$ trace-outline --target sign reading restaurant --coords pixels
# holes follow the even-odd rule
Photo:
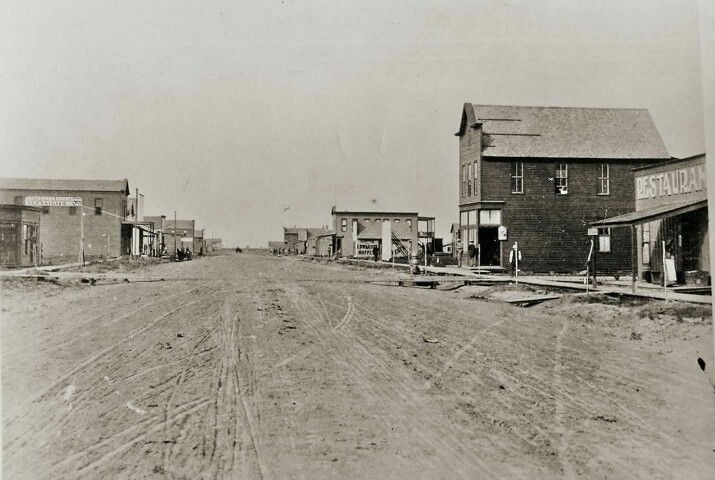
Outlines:
[[[703,191],[706,187],[707,178],[704,163],[642,176],[636,176],[636,199],[641,200],[645,199],[679,195]]]
[[[82,206],[82,198],[80,197],[43,196],[26,196],[23,203],[27,206],[41,207],[45,206],[66,207],[71,207]]]

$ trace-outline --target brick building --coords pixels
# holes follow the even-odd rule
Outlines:
[[[0,265],[6,267],[37,266],[40,261],[39,257],[41,208],[22,205],[6,204],[0,204]]]
[[[131,241],[131,226],[123,225],[126,214],[129,189],[128,180],[80,180],[58,179],[2,178],[0,182],[0,203],[41,207],[40,232],[40,255],[44,263],[75,262],[80,258],[82,231],[84,232],[84,246],[85,258],[110,256],[115,257],[126,253]]]
[[[583,270],[589,252],[588,225],[595,221],[634,210],[632,169],[660,162],[670,158],[647,110],[634,109],[535,107],[475,105],[468,103],[463,106],[459,130],[455,135],[459,137],[459,187],[460,237],[465,264],[509,268],[509,248],[517,241],[523,258],[520,265],[524,270],[539,272],[571,272]],[[600,269],[606,271],[631,270],[631,240],[627,232],[602,229],[600,242]]]
[[[164,240],[168,253],[171,255],[175,254],[177,249],[185,247],[194,254],[195,250],[195,246],[194,242],[195,236],[195,220],[176,220],[170,219],[164,221]]]

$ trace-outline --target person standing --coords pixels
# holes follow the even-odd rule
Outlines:
[[[372,249],[374,260],[376,262],[378,261],[379,253],[379,249],[377,245],[378,244],[375,244]]]
[[[517,276],[518,271],[519,267],[519,263],[522,259],[521,252],[518,248],[518,244],[515,242],[510,252],[509,259],[511,270],[512,276]]]

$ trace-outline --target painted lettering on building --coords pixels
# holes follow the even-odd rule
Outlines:
[[[26,196],[23,203],[27,206],[41,207],[45,206],[66,207],[71,207],[82,206],[82,197],[70,197],[48,196]]]
[[[694,165],[669,171],[643,176],[636,177],[636,199],[640,200],[644,199],[671,196],[699,192],[705,190],[707,180],[704,165]]]

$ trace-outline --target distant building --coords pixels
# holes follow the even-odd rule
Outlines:
[[[188,248],[193,254],[195,251],[195,246],[194,242],[195,236],[195,220],[177,220],[169,219],[165,221],[164,231],[165,229],[165,244],[170,255],[175,254],[176,250],[180,248]]]
[[[434,217],[420,217],[416,212],[379,212],[357,211],[339,211],[333,208],[332,213],[335,236],[333,250],[340,257],[373,258],[376,246],[381,260],[389,260],[393,258],[405,258],[414,254],[419,254],[421,244],[429,243],[434,237]],[[424,225],[424,230],[418,229],[418,224]]]
[[[138,201],[136,195],[128,197],[125,224],[132,224],[133,228],[130,246],[130,254],[137,256],[145,255],[147,256],[154,255],[161,251],[158,247],[161,234],[155,230],[155,223],[147,219],[144,215],[144,194],[138,194]]]
[[[319,256],[323,257],[332,255],[332,245],[334,232],[326,227],[320,228],[307,228],[306,254],[312,256]]]
[[[304,254],[306,253],[306,244],[308,237],[308,228],[302,227],[297,227],[284,227],[284,247],[287,251],[287,253]]]
[[[207,254],[221,250],[223,247],[221,238],[205,238],[204,240]]]
[[[0,183],[0,203],[38,207],[41,211],[39,238],[40,242],[39,248],[43,262],[48,263],[75,262],[79,260],[83,242],[85,258],[100,257],[115,257],[129,253],[133,226],[126,222],[127,198],[129,194],[128,180],[86,180],[15,178],[1,178]]]
[[[286,243],[285,241],[270,241],[269,240],[268,245],[269,250],[274,251],[277,253],[285,253],[287,252],[287,248]]]
[[[41,208],[22,205],[6,204],[0,204],[0,266],[9,267],[36,266],[40,264],[40,228]]]
[[[153,244],[154,255],[161,255],[167,247],[165,237],[166,216],[161,215],[159,216],[144,216],[144,222],[150,225],[154,233],[155,237]]]
[[[632,260],[639,278],[663,284],[664,256],[673,262],[671,276],[666,279],[668,283],[699,284],[705,286],[710,285],[710,269],[708,223],[706,157],[704,154],[684,159],[678,159],[652,166],[635,169],[631,192],[635,199],[635,211],[595,222],[593,226],[599,229],[599,241],[603,241],[600,232],[607,230],[620,230],[636,239],[637,248]]]
[[[670,158],[647,109],[625,109],[536,107],[478,105],[466,103],[462,109],[459,130],[455,135],[459,138],[459,233],[466,264],[509,268],[509,251],[516,241],[524,259],[520,263],[522,269],[539,272],[573,272],[583,270],[589,253],[588,225],[594,221],[635,210],[635,203],[632,192],[632,169],[661,162]],[[600,268],[606,271],[630,270],[631,240],[627,232],[604,230]]]

